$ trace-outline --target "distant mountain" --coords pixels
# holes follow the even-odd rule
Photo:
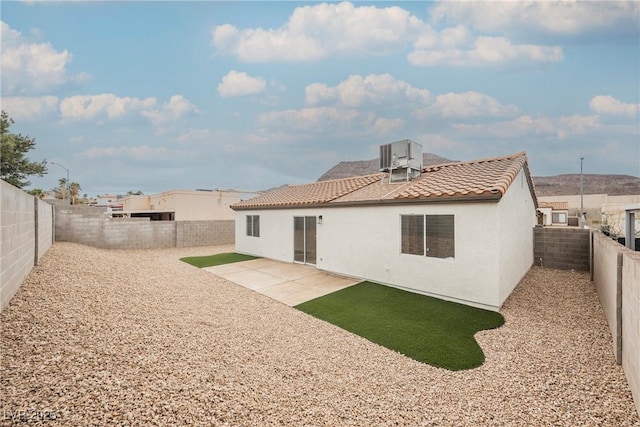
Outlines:
[[[343,161],[334,166],[322,175],[317,181],[321,181],[373,174],[379,172],[379,160],[377,157],[376,159],[360,161]],[[423,153],[423,166],[428,166],[446,163],[455,162],[455,160],[451,160],[435,154],[429,153]]]
[[[640,178],[627,175],[615,175],[583,174],[583,194],[633,195],[640,195]],[[547,177],[535,177],[533,178],[537,196],[574,195],[580,194],[580,174],[564,174],[560,175]]]
[[[611,175],[583,174],[583,194],[633,195],[640,195],[640,178],[627,175]],[[580,174],[564,174],[550,177],[533,177],[536,193],[539,196],[574,195],[580,194]],[[370,174],[378,172],[379,164],[379,159],[361,161],[344,161],[337,164],[322,175],[317,181],[322,181]],[[423,165],[426,166],[454,162],[454,161],[432,153],[423,153]]]

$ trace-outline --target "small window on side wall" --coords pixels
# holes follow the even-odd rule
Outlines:
[[[259,237],[260,235],[260,219],[259,215],[246,215],[246,236]]]

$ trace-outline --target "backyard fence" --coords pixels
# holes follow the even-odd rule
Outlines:
[[[79,243],[94,247],[110,249],[135,249],[174,248],[233,244],[235,240],[235,222],[231,220],[173,221],[151,221],[147,218],[110,218],[106,216],[106,210],[102,208],[88,207],[58,206],[54,209],[56,213],[55,232],[55,240]]]
[[[621,364],[623,368],[633,395],[637,411],[640,415],[640,254],[625,247],[598,231],[593,231],[593,267],[592,278],[608,324],[613,338],[613,350],[617,363]]]
[[[54,219],[52,206],[5,182],[0,180],[0,236],[1,244],[0,267],[0,312],[4,309],[20,287],[27,275],[53,243],[53,223]]]
[[[590,271],[590,230],[586,229],[566,227],[534,227],[534,264],[538,266],[567,270]]]

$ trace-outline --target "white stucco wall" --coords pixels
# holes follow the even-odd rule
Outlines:
[[[524,172],[521,170],[498,205],[499,239],[500,243],[499,248],[499,282],[500,286],[499,295],[499,306],[503,303],[533,264],[533,228],[536,222],[536,208]]]
[[[293,216],[323,216],[322,224],[317,225],[317,267],[323,270],[366,279],[426,294],[487,308],[496,309],[501,302],[499,279],[499,259],[498,204],[494,202],[478,203],[436,204],[415,204],[390,206],[248,211],[237,211],[236,216],[236,251],[291,262],[293,261]],[[453,214],[455,218],[455,259],[441,259],[415,255],[401,254],[400,214]],[[260,215],[260,237],[246,236],[246,215]]]

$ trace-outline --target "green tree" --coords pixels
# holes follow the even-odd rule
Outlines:
[[[26,157],[26,153],[35,147],[35,139],[19,134],[14,134],[9,131],[10,127],[14,122],[3,109],[0,116],[0,178],[17,187],[21,188],[31,185],[26,177],[33,175],[42,176],[47,173],[46,160],[39,162],[32,162]]]

